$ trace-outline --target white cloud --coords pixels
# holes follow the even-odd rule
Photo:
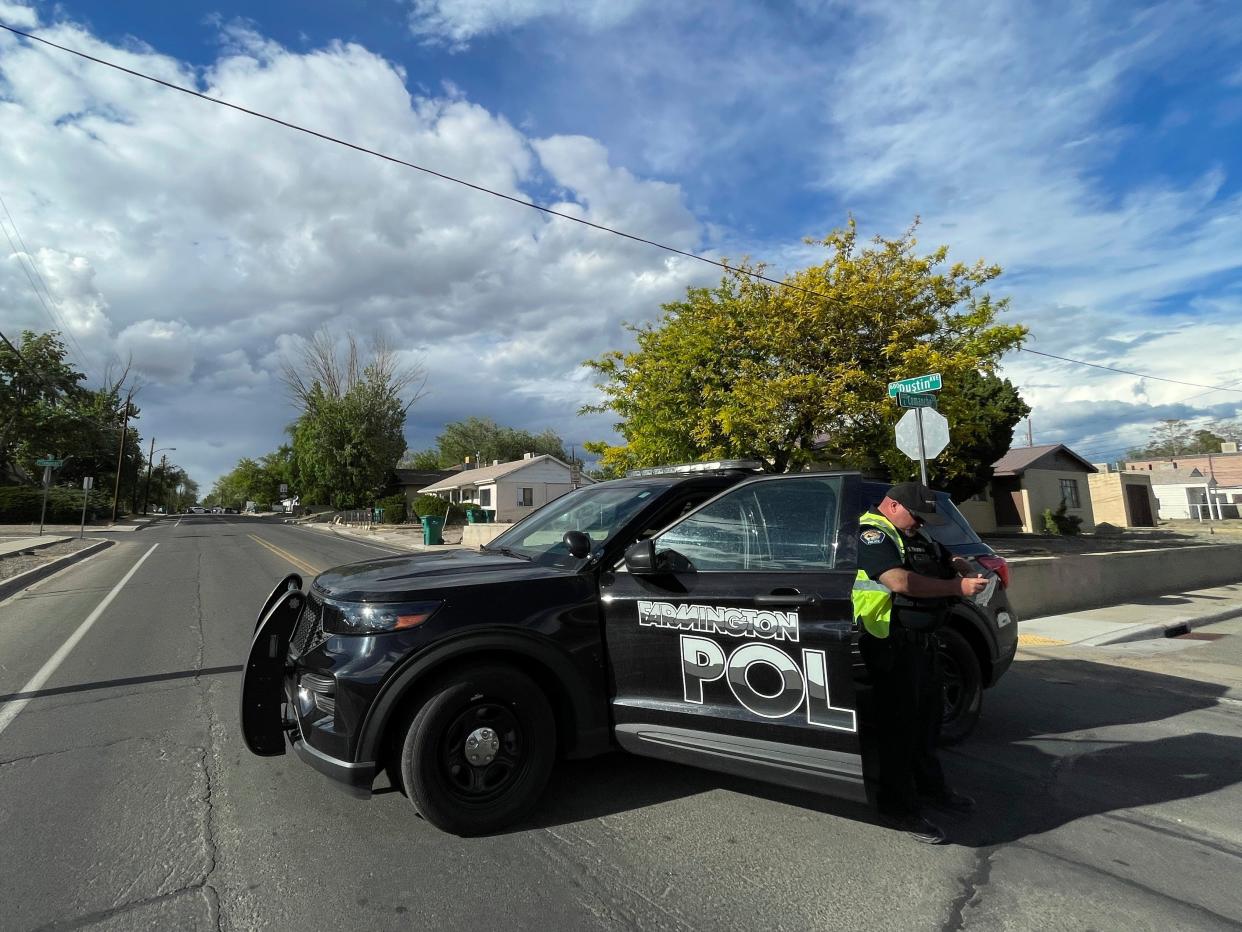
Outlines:
[[[603,30],[622,22],[646,4],[648,0],[413,0],[410,22],[415,34],[458,43],[480,36],[520,26],[541,19],[554,19],[568,21],[589,30]]]
[[[608,434],[608,419],[578,419],[574,412],[593,395],[578,379],[579,363],[625,341],[621,320],[641,318],[704,275],[689,262],[333,145],[24,43],[0,38],[0,117],[7,130],[0,158],[3,193],[81,342],[133,362],[149,383],[141,428],[178,447],[179,461],[206,482],[245,456],[275,448],[292,413],[274,382],[282,348],[325,325],[338,334],[381,332],[428,368],[427,398],[412,410],[410,432],[416,443],[427,443],[446,421],[477,414],[538,431],[555,423],[571,443]],[[152,51],[108,47],[78,27],[62,24],[44,29],[51,39],[471,181],[522,199],[550,178],[571,212],[594,222],[625,225],[693,249],[700,233],[675,184],[646,181],[611,163],[603,146],[584,138],[529,139],[503,118],[461,97],[411,97],[398,67],[357,45],[335,44],[300,55],[234,28],[218,61],[201,72]],[[0,266],[1,326],[39,322],[37,305],[9,262]],[[578,395],[539,393],[541,384],[578,385]]]

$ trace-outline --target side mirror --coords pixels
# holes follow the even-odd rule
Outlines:
[[[563,541],[567,547],[571,556],[578,559],[584,558],[590,555],[592,544],[590,536],[586,533],[579,530],[569,530],[563,536]]]
[[[624,562],[628,572],[634,575],[651,575],[655,573],[657,564],[654,540],[649,538],[637,542],[629,546],[624,553]]]

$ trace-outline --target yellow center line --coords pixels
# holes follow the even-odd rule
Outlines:
[[[318,575],[322,570],[313,566],[275,545],[253,534],[248,534],[249,537],[278,556],[284,559],[303,572],[312,575]]]

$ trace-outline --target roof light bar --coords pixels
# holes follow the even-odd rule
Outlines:
[[[681,464],[627,470],[626,477],[642,477],[707,473],[734,470],[761,471],[763,467],[762,463],[756,460],[735,459]]]

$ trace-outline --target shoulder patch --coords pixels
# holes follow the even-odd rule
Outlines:
[[[861,539],[864,544],[873,545],[881,543],[886,539],[886,535],[878,529],[872,528],[867,528],[861,532]]]

